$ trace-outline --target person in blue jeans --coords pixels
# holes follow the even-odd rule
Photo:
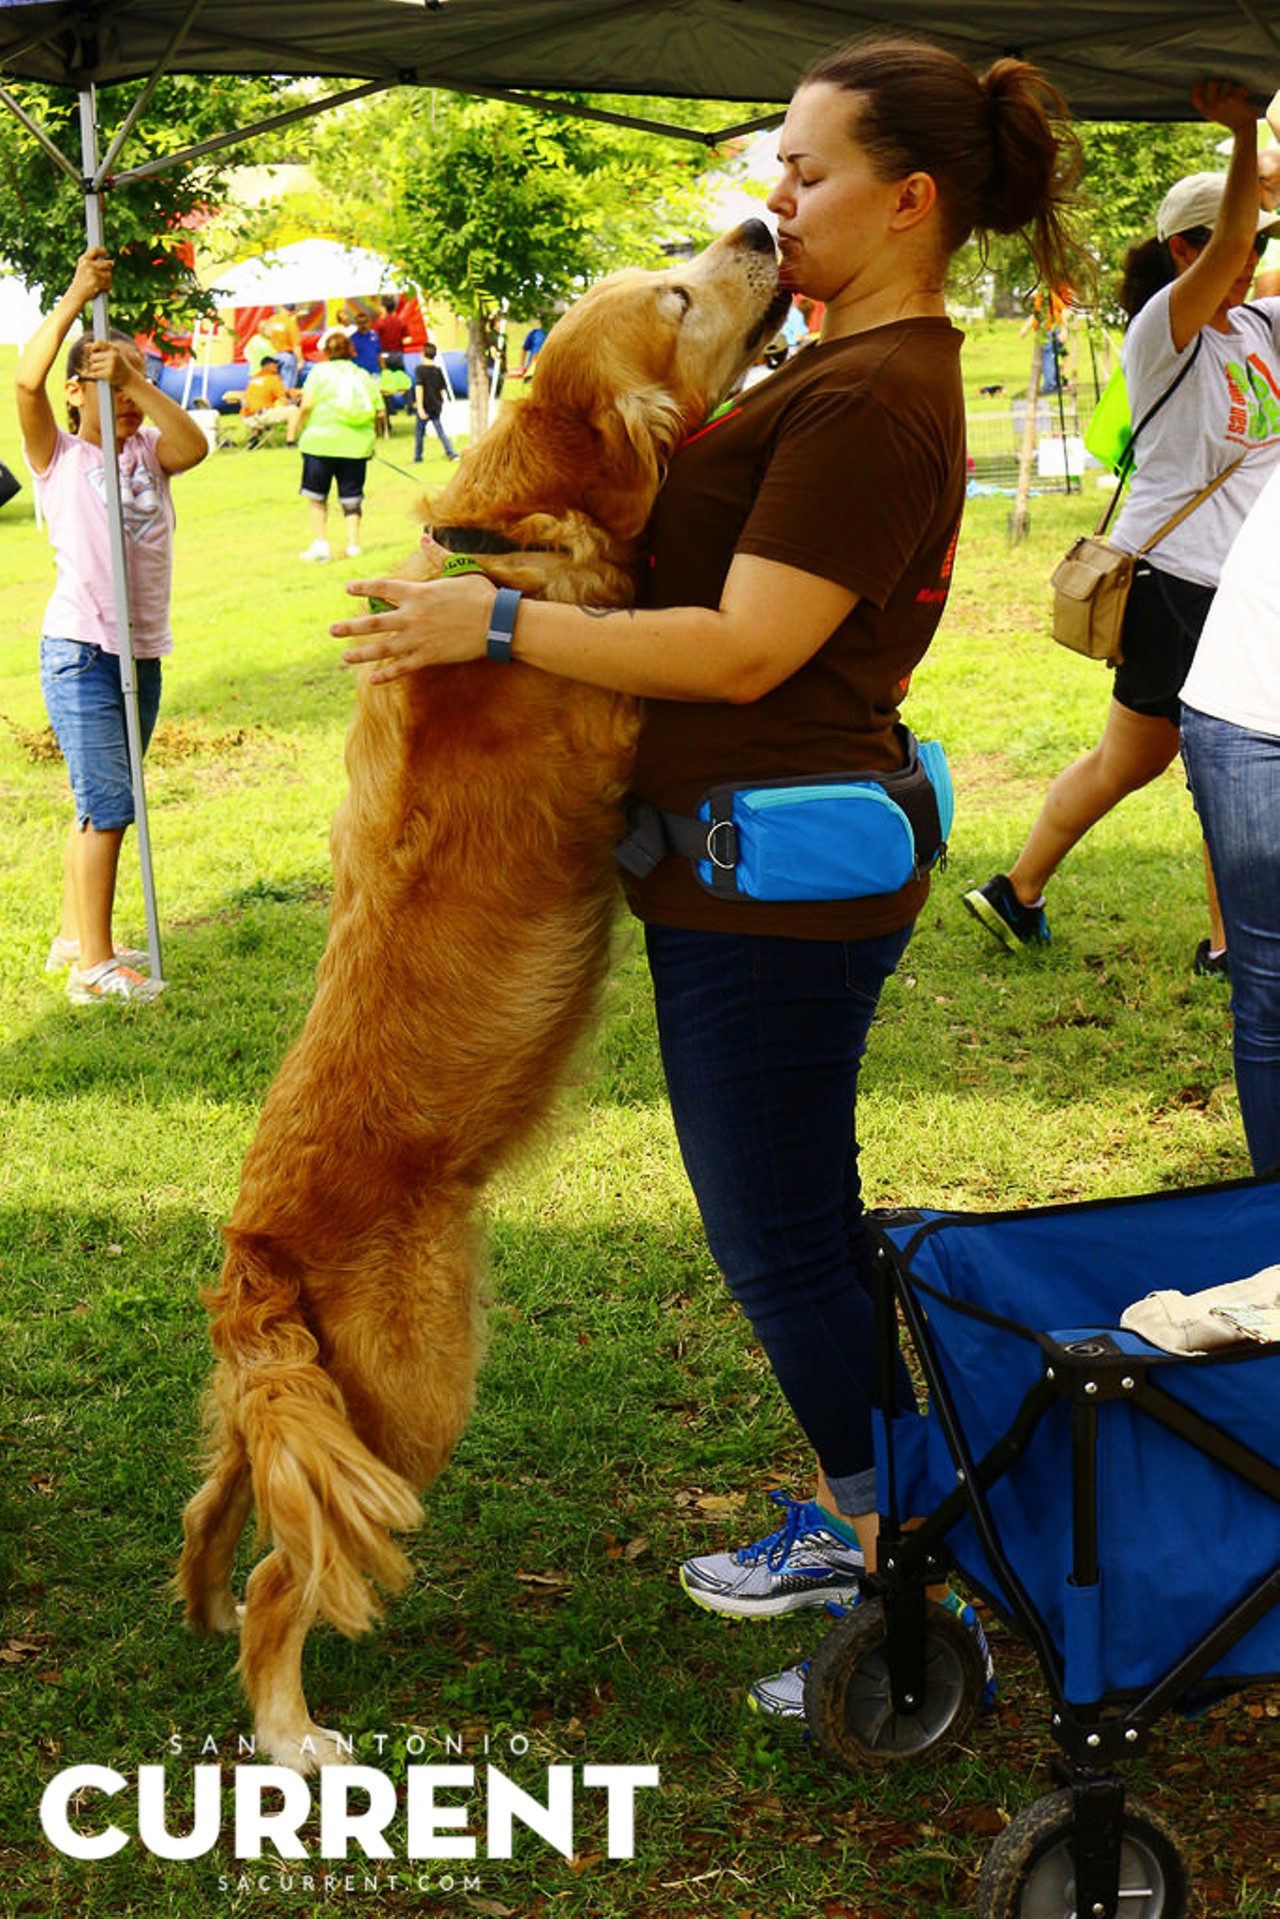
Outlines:
[[[131,751],[121,670],[104,474],[106,423],[99,410],[102,383],[111,389],[116,461],[124,519],[125,556],[140,749],[145,753],[160,705],[162,660],[174,647],[170,616],[174,517],[169,480],[197,465],[209,451],[204,432],[186,411],[146,378],[142,354],[127,335],[97,341],[87,329],[74,339],[66,357],[64,392],[70,431],[59,428],[48,389],[58,354],[83,311],[112,285],[113,262],[102,248],[89,248],[80,256],[71,285],[21,350],[15,371],[16,399],[24,449],[56,558],[56,582],[44,615],[40,652],[41,682],[49,718],[67,767],[75,809],[65,854],[60,929],[49,950],[46,971],[67,974],[67,997],[75,1006],[154,999],[164,985],[138,970],[145,954],[115,945],[112,926],[119,859],[127,827],[134,821]]]
[[[1181,746],[1189,784],[1214,867],[1230,953],[1235,1078],[1247,1145],[1255,1173],[1280,1170],[1280,471],[1272,475],[1230,549],[1190,673],[1182,689]]]
[[[447,460],[453,461],[458,457],[443,424],[443,407],[448,389],[443,371],[437,363],[437,348],[428,341],[424,346],[414,377],[413,391],[415,414],[414,463],[422,462],[426,429],[429,423],[439,439]]]
[[[947,318],[942,290],[949,256],[973,233],[1025,231],[1048,284],[1073,278],[1064,218],[1071,168],[1063,102],[1024,61],[1001,59],[981,80],[956,57],[916,42],[879,39],[844,48],[816,64],[795,94],[780,140],[781,180],[767,204],[777,218],[782,303],[764,317],[774,326],[795,291],[825,304],[820,340],[720,410],[674,454],[648,530],[649,560],[636,609],[608,611],[524,599],[511,614],[510,655],[522,663],[645,699],[633,790],[658,808],[688,818],[711,785],[900,768],[899,706],[944,608],[967,481],[959,335]],[[690,1560],[680,1571],[685,1590],[711,1610],[764,1615],[855,1593],[876,1529],[868,1243],[862,1211],[856,1117],[859,1070],[881,989],[900,959],[928,890],[927,876],[871,897],[768,901],[708,893],[686,858],[670,855],[627,884],[631,910],[644,921],[663,1059],[678,1138],[717,1263],[760,1338],[786,1398],[818,1457],[817,1500],[787,1500],[783,1527],[753,1548]],[[486,657],[495,589],[480,575],[429,583],[386,580],[349,589],[388,602],[387,610],[336,624],[348,662],[373,662],[373,683],[432,665]],[[760,1680],[752,1704],[781,1719],[803,1712],[802,1666]],[[699,286],[691,273],[686,324],[697,325]]]

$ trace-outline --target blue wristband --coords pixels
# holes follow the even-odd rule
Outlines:
[[[487,638],[487,655],[489,659],[506,663],[511,663],[511,648],[516,612],[522,595],[520,590],[504,587],[497,591],[491,614]]]

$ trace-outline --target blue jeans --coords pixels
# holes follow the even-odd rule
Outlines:
[[[1180,741],[1191,790],[1213,866],[1225,924],[1230,968],[1236,1083],[1246,1138],[1255,1173],[1280,1165],[1280,737],[1253,732],[1183,706]]]
[[[876,1510],[872,1425],[874,1364],[871,1250],[861,1203],[855,1116],[858,1071],[881,990],[905,951],[912,929],[864,941],[812,941],[648,927],[646,933],[663,1061],[677,1136],[713,1256],[763,1345],[782,1391],[815,1450],[842,1512],[854,1515]],[[914,1403],[904,1368],[901,1387],[904,1405]]]
[[[44,635],[40,649],[41,684],[49,719],[68,768],[79,826],[91,825],[100,832],[126,828],[135,819],[125,705],[118,657],[90,644]],[[134,661],[142,749],[145,754],[156,720],[161,695],[162,667],[159,658],[139,658]]]
[[[422,459],[426,428],[430,424],[440,441],[446,456],[451,459],[455,457],[455,451],[443,426],[442,415],[432,414],[424,418],[415,414],[414,424],[415,438],[414,459],[416,463]]]

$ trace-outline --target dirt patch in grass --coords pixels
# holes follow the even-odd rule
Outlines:
[[[1043,794],[1045,782],[1042,778],[1019,778],[1010,772],[1008,759],[998,753],[952,757],[952,775],[958,792],[962,794],[966,808],[988,801],[998,800],[1011,806]]]
[[[222,759],[273,739],[265,727],[259,726],[240,727],[224,733],[213,733],[185,721],[159,723],[152,736],[148,751],[148,763],[164,766],[203,756]],[[0,720],[24,758],[34,764],[60,760],[61,754],[52,727],[47,724],[38,728],[26,727],[1,714]]]
[[[213,734],[185,720],[159,724],[152,737],[148,754],[149,760],[156,765],[167,766],[206,756],[218,760],[242,753],[247,748],[257,747],[272,741],[272,736],[261,726],[240,727],[224,733]]]
[[[39,729],[31,729],[22,726],[5,715],[0,715],[0,720],[21,754],[31,763],[39,763],[61,759],[61,755],[51,727],[47,725]]]

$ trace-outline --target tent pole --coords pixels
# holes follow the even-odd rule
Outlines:
[[[0,87],[0,101],[38,143],[56,167],[79,185],[80,180],[72,163],[65,157],[43,129],[23,108],[7,89]]]
[[[148,951],[152,979],[162,982],[163,976],[144,782],[136,673],[132,644],[113,389],[109,381],[98,382],[106,500],[120,666],[146,918]],[[99,184],[95,88],[91,85],[80,92],[79,103],[87,246],[103,247],[103,193]],[[102,341],[110,337],[106,294],[97,294],[93,302],[94,333]]]

